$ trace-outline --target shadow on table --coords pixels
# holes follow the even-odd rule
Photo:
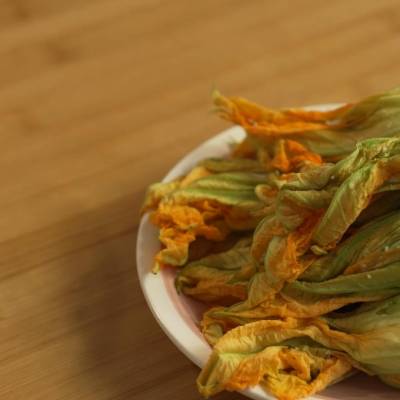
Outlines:
[[[196,389],[195,380],[199,371],[168,339],[157,324],[149,310],[140,289],[135,268],[135,247],[137,226],[128,225],[128,229],[112,234],[116,223],[114,220],[110,226],[100,227],[91,234],[99,236],[93,239],[94,244],[83,250],[66,265],[65,274],[74,274],[74,283],[70,290],[75,291],[75,309],[72,324],[78,328],[80,351],[74,358],[79,361],[79,384],[92,394],[89,398],[98,400],[161,399],[188,400],[201,398]],[[214,398],[217,400],[244,398],[238,394],[222,394]],[[109,206],[103,213],[120,214]],[[82,216],[82,225],[88,223],[87,218]]]

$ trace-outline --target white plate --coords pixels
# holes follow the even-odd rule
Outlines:
[[[147,214],[142,218],[139,228],[137,242],[137,269],[141,286],[148,305],[160,326],[175,345],[193,362],[198,366],[202,368],[211,352],[211,349],[200,333],[197,325],[201,318],[203,307],[200,303],[176,293],[174,285],[174,270],[163,270],[157,275],[150,273],[154,256],[160,248],[160,244],[158,240],[158,230],[149,222]],[[361,374],[330,387],[322,393],[309,397],[308,400],[399,400],[400,392],[381,383],[376,379]],[[162,181],[169,181],[184,174],[204,158],[225,156],[229,153],[231,143],[240,141],[244,136],[244,131],[239,127],[233,127],[208,140],[191,152],[173,167]],[[273,400],[273,396],[268,394],[259,387],[255,387],[242,392],[247,397],[257,400]],[[315,106],[311,109],[325,110],[336,107],[338,105],[328,105],[324,106]]]

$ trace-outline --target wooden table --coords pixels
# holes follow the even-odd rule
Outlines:
[[[0,0],[0,167],[1,184],[0,243],[0,400],[58,400],[199,399],[194,383],[198,370],[166,338],[147,308],[136,278],[134,248],[141,204],[146,186],[157,180],[189,150],[227,126],[210,113],[210,90],[215,85],[227,94],[239,94],[272,106],[299,105],[352,100],[399,84],[400,8],[397,1],[253,1],[55,0]],[[215,399],[241,399],[238,394],[222,394]]]

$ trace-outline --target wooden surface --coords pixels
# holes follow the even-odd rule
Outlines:
[[[350,100],[400,84],[400,9],[398,1],[350,0],[261,1],[207,0],[198,1],[84,0],[0,0],[0,178],[2,187],[0,201],[0,400],[60,400],[199,399],[194,382],[198,371],[166,338],[147,308],[136,278],[134,248],[139,217],[138,212],[146,186],[159,179],[189,150],[227,126],[210,113],[210,90],[215,85],[227,94],[239,94],[272,106],[299,105]],[[239,394],[222,394],[215,399],[242,399]]]

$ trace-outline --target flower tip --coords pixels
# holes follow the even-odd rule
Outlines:
[[[213,87],[211,94],[212,99],[215,105],[216,104],[217,104],[221,98],[222,96],[220,91],[215,87]]]
[[[155,262],[152,269],[152,273],[155,275],[157,275],[160,271],[160,263],[157,261],[155,261]]]

